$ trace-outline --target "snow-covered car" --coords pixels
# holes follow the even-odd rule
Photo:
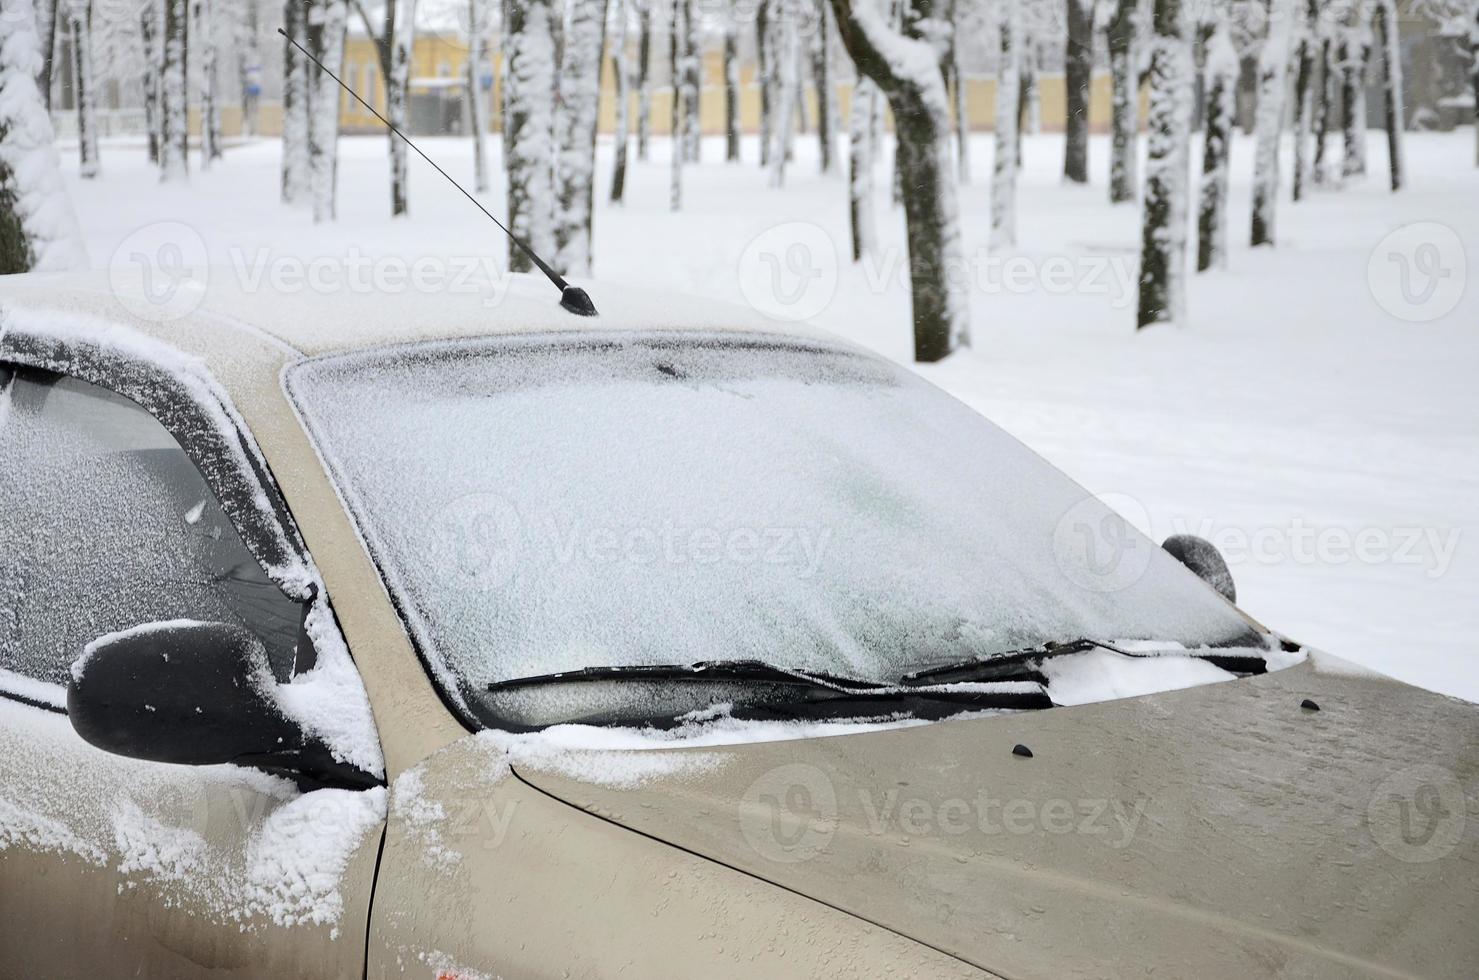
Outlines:
[[[0,977],[1107,976],[1475,976],[1479,966],[1478,710],[1303,649],[1254,622],[1203,580],[1222,570],[1192,543],[1172,556],[1013,439],[912,373],[827,335],[698,300],[599,292],[600,318],[572,317],[521,278],[494,305],[459,295],[283,294],[242,288],[224,271],[203,292],[149,314],[102,274],[0,281]]]

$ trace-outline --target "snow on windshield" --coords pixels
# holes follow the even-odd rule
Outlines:
[[[914,666],[1081,635],[1167,639],[1197,646],[1247,638],[1250,626],[1180,565],[1121,521],[1131,571],[1105,576],[1094,534],[1079,540],[1080,521],[1093,529],[1118,520],[1059,472],[955,400],[886,362],[848,351],[731,340],[546,339],[427,345],[308,361],[290,370],[286,382],[418,641],[445,686],[477,690],[488,682],[598,665],[678,663],[744,657],[872,679],[892,679]]]

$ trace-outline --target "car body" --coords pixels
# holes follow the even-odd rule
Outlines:
[[[593,322],[561,312],[544,284],[517,278],[495,304],[461,295],[280,294],[248,289],[219,269],[196,299],[157,318],[126,299],[145,289],[102,274],[0,281],[0,367],[100,388],[142,405],[184,449],[260,566],[236,577],[269,580],[301,604],[318,661],[288,663],[286,685],[318,671],[331,687],[325,731],[367,706],[375,746],[343,755],[365,780],[296,786],[281,767],[185,766],[101,752],[74,732],[59,683],[0,672],[0,976],[961,976],[1473,976],[1479,967],[1478,709],[1271,638],[1270,669],[1212,684],[1050,710],[974,712],[937,721],[726,729],[702,737],[566,743],[474,725],[434,677],[378,562],[357,508],[290,387],[298,364],[396,345],[548,337],[740,337],[748,343],[836,344],[822,334],[703,301],[591,289],[603,314]],[[353,681],[325,674],[340,646],[352,659]],[[70,683],[74,693],[92,668],[79,648]]]

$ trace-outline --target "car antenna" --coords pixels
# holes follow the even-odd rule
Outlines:
[[[526,243],[512,232],[479,201],[426,154],[407,136],[376,110],[284,30],[280,27],[277,32],[357,101],[453,185],[487,217],[497,225],[520,250],[528,256],[539,269],[561,292],[561,307],[571,313],[582,316],[597,316],[597,310],[586,291],[569,283],[551,267]]]

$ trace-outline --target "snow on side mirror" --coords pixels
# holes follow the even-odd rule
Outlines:
[[[1164,540],[1163,548],[1230,602],[1236,603],[1236,591],[1234,581],[1226,562],[1214,544],[1200,537],[1193,535],[1174,535]]]
[[[72,666],[67,691],[67,711],[73,727],[84,740],[107,752],[140,759],[187,765],[238,764],[282,773],[305,783],[356,788],[375,784],[374,778],[335,761],[325,747],[282,713],[275,699],[276,684],[262,642],[246,631],[228,624],[176,621],[147,624],[94,640]]]

